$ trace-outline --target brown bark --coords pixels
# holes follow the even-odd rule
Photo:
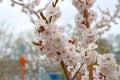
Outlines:
[[[63,59],[61,62],[61,64],[62,68],[66,77],[66,80],[70,80],[69,74],[68,74],[66,66],[64,63]]]
[[[92,64],[88,66],[89,76],[89,80],[93,80],[93,64]]]
[[[86,27],[89,28],[90,28],[90,23],[88,21],[89,14],[87,9],[85,10],[84,11],[84,16],[86,19]]]
[[[79,73],[76,74],[76,79],[79,80],[81,80],[81,74]]]

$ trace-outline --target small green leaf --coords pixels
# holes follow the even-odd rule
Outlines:
[[[40,44],[36,42],[32,42],[34,46],[35,45],[40,45]]]

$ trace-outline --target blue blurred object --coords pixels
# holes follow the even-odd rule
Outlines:
[[[50,76],[50,80],[61,80],[59,76],[59,75],[54,72],[48,72],[49,76]]]

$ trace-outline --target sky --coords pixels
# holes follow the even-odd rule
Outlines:
[[[12,29],[13,32],[17,33],[23,31],[29,30],[33,30],[34,29],[34,25],[31,23],[29,18],[26,14],[22,13],[20,9],[21,9],[21,8],[17,6],[13,8],[14,7],[9,6],[12,4],[10,4],[10,0],[3,0],[3,3],[0,3],[0,24],[4,22],[5,22],[6,26],[7,24],[9,28]],[[77,10],[72,6],[71,1],[72,0],[64,0],[64,1],[59,3],[58,6],[60,6],[60,7],[62,11],[62,15],[60,19],[58,20],[57,24],[61,25],[65,25],[70,23],[70,24],[74,25],[74,16],[77,12]],[[98,17],[99,15],[98,8],[96,7],[100,6],[103,9],[109,8],[112,13],[113,13],[114,9],[115,9],[114,6],[117,2],[117,0],[96,0],[95,5],[94,3],[93,9],[98,13]],[[105,33],[106,35],[108,34],[112,34],[110,33],[116,34],[120,33],[120,27],[119,27],[120,25],[115,26],[114,24],[113,26],[109,32]],[[47,1],[49,0],[44,0],[44,4]]]

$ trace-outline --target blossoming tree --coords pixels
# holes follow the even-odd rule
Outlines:
[[[23,9],[24,12],[28,12],[37,16],[38,20],[36,21],[31,18],[31,21],[35,24],[36,28],[37,35],[39,36],[39,40],[35,42],[32,43],[36,45],[37,45],[38,49],[39,49],[40,55],[45,55],[49,58],[53,60],[58,64],[60,64],[66,77],[66,80],[72,80],[75,78],[78,80],[120,80],[120,65],[118,65],[117,66],[116,61],[113,55],[109,53],[103,54],[98,53],[96,49],[97,49],[98,45],[97,44],[98,38],[98,34],[103,34],[101,33],[110,29],[110,24],[111,22],[116,23],[115,18],[118,17],[119,17],[119,12],[120,4],[117,5],[117,9],[115,13],[115,15],[111,16],[109,15],[109,11],[105,12],[101,11],[105,15],[110,17],[110,19],[103,17],[101,21],[94,26],[96,27],[91,27],[92,22],[96,20],[96,12],[92,9],[91,8],[93,5],[95,1],[96,0],[72,0],[72,3],[74,7],[78,10],[78,12],[75,16],[75,23],[76,25],[73,34],[68,38],[65,37],[63,33],[63,29],[58,26],[55,22],[56,22],[59,17],[60,19],[61,14],[60,7],[57,6],[58,0],[53,1],[51,0],[50,1],[48,5],[46,5],[44,9],[41,9],[36,12],[35,10],[34,12],[34,7],[37,5],[39,5],[39,0],[32,1],[30,5],[25,5],[22,3],[17,2],[13,0],[10,0],[14,3],[15,5],[15,3],[19,5],[24,6]],[[106,29],[101,32],[98,32],[97,29],[99,29],[103,27],[107,27]],[[29,11],[25,11],[24,8],[28,10]],[[117,1],[120,3],[120,0]],[[44,12],[43,10],[45,10],[45,14]]]
[[[90,9],[93,5],[95,1],[96,0],[72,0],[73,5],[75,6],[78,11],[78,13],[75,17],[75,22],[76,26],[75,31],[71,38],[67,39],[63,34],[63,32],[59,26],[54,22],[60,17],[61,13],[60,8],[56,6],[58,1],[59,0],[57,0],[48,6],[46,11],[46,15],[45,16],[41,10],[40,14],[40,18],[36,23],[38,33],[40,38],[38,42],[34,42],[34,44],[38,45],[41,55],[45,55],[50,58],[54,60],[61,65],[66,76],[66,79],[69,80],[74,79],[75,76],[79,74],[79,79],[84,80],[104,80],[102,79],[109,80],[118,80],[119,78],[119,69],[113,56],[114,55],[108,54],[110,53],[104,54],[102,55],[97,53],[96,49],[98,46],[96,43],[98,38],[96,30],[92,28],[90,24],[96,19],[96,12],[91,9]],[[82,34],[82,36],[81,37],[77,34]]]

